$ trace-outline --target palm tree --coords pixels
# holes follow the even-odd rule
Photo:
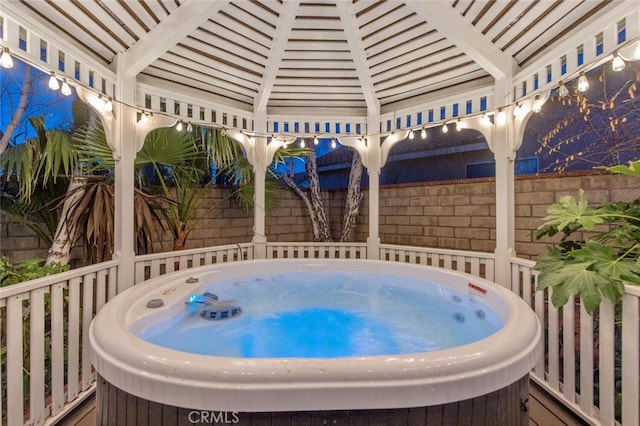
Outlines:
[[[0,179],[2,180],[0,192],[0,213],[12,220],[25,224],[48,245],[52,243],[59,217],[55,204],[63,195],[68,184],[68,176],[78,158],[72,147],[70,133],[58,130],[45,130],[44,118],[40,116],[28,119],[30,123],[36,131],[36,136],[18,144],[9,146],[0,156]]]

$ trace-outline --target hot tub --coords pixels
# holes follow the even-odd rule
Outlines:
[[[234,423],[250,422],[256,415],[279,420],[274,425],[306,414],[334,422],[355,416],[378,416],[370,413],[384,413],[385,418],[410,419],[414,416],[428,418],[429,410],[457,417],[479,415],[496,419],[497,424],[527,424],[526,407],[528,373],[540,355],[541,328],[535,315],[523,301],[511,292],[485,280],[465,274],[425,266],[365,260],[261,260],[215,265],[164,275],[127,290],[105,305],[95,318],[90,330],[93,363],[99,375],[97,405],[99,422],[115,424],[125,420],[127,410],[122,410],[123,400],[138,422],[140,415],[166,415],[177,424],[203,420],[204,412],[207,420],[228,420]],[[215,283],[250,276],[301,272],[311,274],[320,271],[345,271],[351,273],[377,273],[422,280],[453,289],[496,313],[503,325],[499,330],[476,342],[437,351],[380,355],[364,355],[320,358],[284,357],[269,358],[208,356],[171,349],[147,342],[139,336],[140,332],[185,309],[185,301],[192,295],[216,289]],[[130,409],[134,401],[148,408]]]

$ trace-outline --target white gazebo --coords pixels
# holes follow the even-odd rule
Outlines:
[[[111,262],[70,273],[64,282],[55,279],[3,294],[0,307],[7,310],[7,328],[18,323],[17,310],[24,299],[40,301],[44,293],[60,296],[63,289],[79,286],[82,279],[106,280],[107,298],[141,280],[140,268],[155,268],[160,260],[143,259],[134,253],[134,159],[149,131],[182,122],[222,128],[241,143],[257,175],[253,241],[243,246],[256,259],[268,257],[263,203],[266,168],[282,142],[302,137],[333,137],[358,151],[370,177],[368,238],[363,248],[367,258],[378,259],[383,251],[379,236],[379,176],[391,147],[413,131],[455,122],[483,133],[496,161],[496,250],[488,257],[494,281],[506,287],[532,290],[532,263],[516,258],[514,215],[514,163],[528,119],[547,98],[552,90],[621,54],[628,59],[637,59],[634,52],[640,36],[640,3],[633,1],[421,1],[403,0],[225,1],[221,0],[51,1],[7,0],[0,4],[0,43],[4,51],[74,86],[78,93],[101,117],[116,163],[115,257]],[[45,401],[38,363],[33,362],[29,422],[40,424],[60,417],[78,396],[92,391],[93,379],[88,355],[78,348],[69,363],[69,376],[80,374],[82,381],[64,386],[61,373],[52,373],[51,401]],[[590,421],[613,425],[614,411],[612,397],[601,398],[597,409],[589,389],[581,396],[562,394],[568,379],[559,377],[558,365],[553,362],[538,366],[534,377]],[[640,423],[638,378],[638,322],[627,363],[631,378],[625,386],[622,424],[631,425]],[[9,335],[8,372],[0,380],[12,389],[22,388],[22,350],[22,336]],[[11,390],[7,407],[8,423],[23,422],[23,395]],[[185,255],[164,253],[162,263],[171,264]],[[36,352],[43,345],[40,333],[32,337],[31,349]],[[63,362],[62,346],[52,346],[55,362]],[[637,295],[626,312],[638,317]],[[612,378],[599,385],[613,396]],[[88,328],[91,310],[83,309],[84,323]],[[529,301],[541,313],[544,301]],[[62,338],[63,330],[54,328],[52,338]],[[106,301],[98,298],[94,311]],[[614,321],[604,313],[600,321]],[[63,309],[52,301],[54,311]],[[44,302],[32,302],[33,309]],[[154,120],[142,119],[152,113]]]

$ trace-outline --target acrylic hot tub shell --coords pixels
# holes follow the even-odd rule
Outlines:
[[[505,388],[526,376],[540,355],[541,328],[535,315],[525,303],[509,291],[480,278],[432,267],[367,260],[299,260],[250,261],[208,266],[155,278],[125,291],[103,307],[92,324],[90,332],[93,364],[101,377],[115,387],[138,397],[168,405],[193,409],[250,412],[374,409],[431,406],[469,399]],[[311,272],[315,270],[379,273],[417,278],[449,286],[478,297],[498,314],[505,326],[493,335],[474,343],[435,352],[397,355],[330,358],[234,358],[205,356],[167,349],[141,340],[135,332],[184,307],[184,300],[190,294],[199,292],[205,285],[216,281],[252,275],[292,272]],[[150,299],[163,299],[164,307],[152,309],[145,306]],[[199,283],[186,283],[188,277],[199,277]]]

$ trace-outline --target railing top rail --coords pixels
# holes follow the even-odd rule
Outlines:
[[[268,247],[289,246],[325,246],[348,247],[366,247],[366,242],[268,242],[267,245]]]
[[[444,249],[427,247],[409,246],[398,245],[388,244],[381,244],[380,247],[382,249],[407,250],[418,251],[423,251],[433,253],[448,255],[461,255],[489,259],[495,259],[495,254],[490,252],[470,251],[464,250]]]
[[[172,257],[186,256],[214,251],[217,251],[242,248],[241,249],[253,247],[253,243],[249,242],[244,243],[240,243],[218,246],[214,246],[190,249],[168,252],[164,252],[141,255],[135,257],[136,262],[147,261]]]
[[[535,261],[528,259],[521,258],[515,257],[510,257],[509,261],[513,264],[515,264],[526,267],[533,268],[536,263]]]
[[[16,295],[31,291],[54,284],[62,282],[88,274],[99,272],[120,265],[118,260],[109,261],[83,267],[52,275],[7,286],[0,288],[0,300]]]

